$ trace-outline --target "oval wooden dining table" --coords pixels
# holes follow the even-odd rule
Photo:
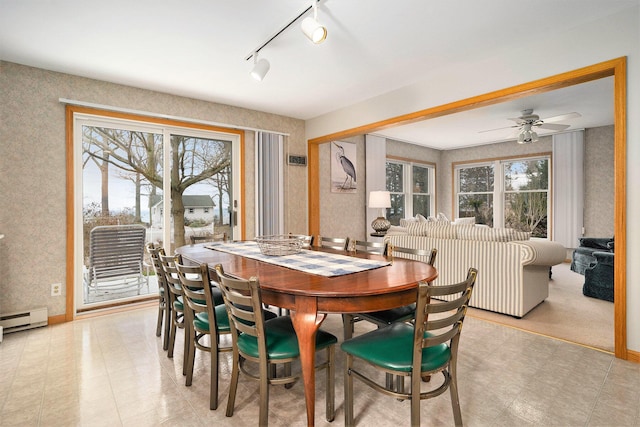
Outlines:
[[[199,264],[207,263],[212,270],[216,264],[221,264],[226,272],[243,278],[258,277],[263,303],[290,310],[293,324],[298,338],[300,349],[300,360],[305,396],[308,426],[314,426],[315,407],[315,334],[328,313],[362,313],[398,307],[415,302],[417,294],[417,284],[421,281],[433,281],[437,276],[437,270],[428,264],[403,258],[386,258],[382,256],[363,253],[352,254],[331,250],[316,248],[311,249],[357,257],[391,261],[388,266],[339,276],[329,277],[308,273],[208,248],[206,243],[178,247],[176,252],[182,255],[184,262]]]

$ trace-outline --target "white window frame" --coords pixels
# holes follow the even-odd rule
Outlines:
[[[454,166],[455,186],[454,205],[454,218],[457,218],[460,208],[459,203],[461,194],[493,194],[493,228],[504,228],[505,224],[505,200],[507,194],[516,194],[520,191],[505,191],[505,164],[514,162],[523,161],[547,160],[549,162],[548,173],[548,188],[546,189],[547,199],[547,235],[546,240],[548,240],[552,234],[551,207],[552,200],[551,163],[551,155],[539,155],[496,159],[488,162],[483,161],[464,163],[458,164]],[[494,185],[493,192],[484,192],[460,193],[460,170],[485,166],[489,166],[493,165],[494,177]],[[521,192],[539,192],[540,190],[525,190]]]
[[[431,163],[406,161],[387,157],[385,165],[385,171],[386,169],[386,164],[389,163],[399,164],[403,166],[403,174],[402,178],[403,182],[403,192],[391,192],[391,195],[397,194],[404,195],[405,202],[404,207],[405,217],[414,216],[413,201],[414,194],[427,195],[429,198],[430,213],[429,211],[426,216],[435,216],[435,165]],[[413,188],[413,167],[415,166],[427,169],[428,173],[428,184],[426,192],[414,193]]]

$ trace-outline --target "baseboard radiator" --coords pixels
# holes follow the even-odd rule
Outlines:
[[[2,329],[5,334],[48,325],[48,314],[46,306],[45,308],[39,308],[18,312],[3,314],[0,315],[0,329]]]

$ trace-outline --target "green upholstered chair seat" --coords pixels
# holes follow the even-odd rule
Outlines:
[[[224,304],[224,300],[221,292],[220,289],[214,286],[213,288],[212,286],[212,295],[214,303],[216,306]]]
[[[281,316],[265,321],[265,327],[267,352],[269,359],[285,359],[299,356],[299,347],[297,337],[289,316]],[[257,358],[259,357],[258,345],[256,338],[247,334],[240,334],[238,337],[238,349],[245,354]],[[316,336],[316,349],[320,350],[337,343],[337,338],[333,335],[318,329]]]
[[[214,310],[219,333],[230,332],[230,325],[228,316],[225,305],[217,305]],[[194,323],[194,327],[198,330],[209,330],[209,320],[207,312],[200,312],[195,314]]]
[[[404,372],[410,372],[412,368],[412,358],[414,329],[413,325],[404,323],[395,323],[389,326],[378,329],[351,339],[341,344],[341,349],[345,352],[383,368]],[[440,368],[449,362],[451,356],[450,347],[444,343],[439,345],[422,349],[422,371],[426,372]]]
[[[271,311],[265,310],[264,312],[263,310],[265,321],[275,318],[277,315]],[[245,324],[249,325],[253,325],[255,323],[250,321],[242,319],[236,319],[239,321]]]
[[[405,306],[386,310],[369,313],[364,313],[357,315],[368,320],[373,320],[377,323],[384,323],[389,324],[397,322],[405,322],[414,318],[415,314],[415,304]]]
[[[183,298],[182,296],[178,296],[174,302],[174,309],[177,311],[184,311],[184,307]],[[200,304],[206,304],[206,300],[193,300]],[[223,304],[223,301],[220,303],[218,304]],[[221,293],[220,296],[221,298]]]

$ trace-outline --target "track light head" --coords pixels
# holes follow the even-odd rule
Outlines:
[[[309,16],[303,19],[301,26],[301,28],[306,37],[314,43],[319,44],[323,42],[326,39],[327,33],[326,27],[322,26],[317,19],[317,0],[312,0],[313,17]]]
[[[326,28],[319,23],[314,17],[307,17],[302,21],[301,28],[306,37],[314,43],[319,44],[323,42],[326,38],[327,34]]]
[[[266,75],[270,68],[270,64],[267,60],[263,58],[264,59],[257,60],[257,52],[254,55],[254,66],[250,73],[253,78],[258,81],[262,81]]]

